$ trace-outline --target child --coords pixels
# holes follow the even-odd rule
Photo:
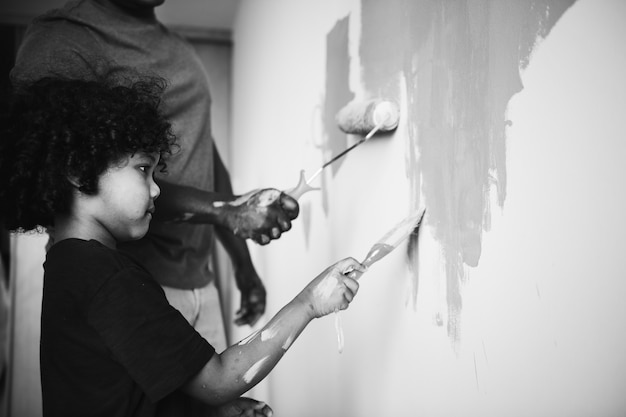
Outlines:
[[[273,412],[267,405],[240,396],[265,377],[311,320],[348,307],[359,288],[354,276],[365,268],[350,257],[336,263],[317,276],[261,330],[218,354],[167,301],[161,288],[141,265],[116,249],[117,243],[142,238],[148,229],[160,191],[152,176],[156,169],[165,169],[165,157],[171,154],[174,138],[158,107],[164,83],[155,79],[83,81],[47,78],[18,90],[8,116],[3,121],[3,139],[0,145],[0,213],[10,230],[22,232],[54,227],[55,242],[48,252],[45,265],[40,356],[44,416],[154,416],[157,402],[177,389],[215,406],[217,416],[253,415],[268,416]]]

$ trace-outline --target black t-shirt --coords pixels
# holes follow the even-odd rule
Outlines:
[[[161,288],[145,269],[129,256],[91,240],[67,239],[57,243],[49,250],[44,267],[45,271],[42,308],[40,357],[44,416],[154,416],[157,401],[179,388],[202,369],[214,353],[213,347],[194,330],[179,312],[169,305]]]

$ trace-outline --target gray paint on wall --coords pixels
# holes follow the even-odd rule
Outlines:
[[[428,222],[441,246],[444,260],[448,335],[454,344],[459,341],[462,306],[462,285],[468,276],[468,268],[477,266],[481,255],[483,231],[489,231],[491,220],[491,196],[494,191],[499,208],[504,208],[507,190],[506,151],[506,110],[509,99],[523,88],[519,71],[527,66],[532,52],[538,41],[548,36],[551,29],[575,0],[550,0],[534,1],[500,0],[433,1],[425,0],[362,0],[362,19],[360,53],[362,83],[371,96],[401,97],[399,80],[404,79],[406,108],[400,109],[407,124],[409,146],[405,157],[409,176],[412,209],[424,203],[428,211]],[[409,262],[417,262],[417,244],[410,244]],[[419,280],[417,267],[412,267],[416,289]]]
[[[328,160],[342,151],[346,148],[346,135],[340,131],[337,125],[336,116],[340,109],[354,98],[354,94],[349,88],[350,57],[348,47],[350,17],[345,17],[337,22],[328,34],[326,41],[326,75],[325,94],[322,115],[324,130],[323,152]],[[344,159],[339,159],[328,167],[334,177],[341,167]],[[324,211],[328,211],[328,201],[325,193],[323,193],[323,199]],[[326,185],[322,184],[321,190],[327,190]],[[322,182],[326,178],[322,176]]]

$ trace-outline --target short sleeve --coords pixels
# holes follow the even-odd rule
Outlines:
[[[88,320],[100,335],[115,360],[125,367],[130,375],[152,400],[156,401],[173,392],[198,373],[214,354],[214,348],[198,334],[179,312],[169,305],[161,288],[144,269],[136,268],[125,268],[106,280],[90,304]]]

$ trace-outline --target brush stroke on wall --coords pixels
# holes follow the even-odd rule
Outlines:
[[[326,75],[325,95],[322,115],[324,130],[323,150],[327,160],[338,154],[346,148],[346,136],[337,128],[336,115],[343,106],[354,98],[354,94],[349,88],[350,59],[348,49],[349,18],[347,17],[337,22],[327,36],[326,48],[327,52],[326,61]],[[341,167],[343,160],[339,159],[329,167],[334,175]],[[328,211],[328,203],[324,193],[324,211]],[[323,185],[322,190],[327,189]]]
[[[433,1],[429,0],[361,0],[361,35],[359,49],[362,85],[367,95],[374,97],[406,98],[404,113],[408,134],[406,169],[409,178],[412,210],[424,203],[428,209],[428,221],[441,248],[444,261],[448,337],[455,343],[459,340],[462,305],[462,284],[468,277],[468,268],[477,266],[480,260],[482,233],[490,229],[492,194],[501,210],[505,205],[507,184],[505,131],[507,124],[506,111],[509,100],[522,89],[520,73],[528,64],[533,49],[545,36],[575,0],[518,1],[514,0]],[[330,117],[355,95],[346,89],[349,60],[347,54],[347,19],[342,19],[329,34],[327,44],[329,53],[327,71],[325,124],[328,150],[335,151],[345,148],[345,136],[336,134],[336,121]],[[416,242],[410,242],[409,263],[417,263]],[[418,268],[413,266],[415,299],[418,286]],[[437,324],[443,325],[445,320],[438,315]]]

